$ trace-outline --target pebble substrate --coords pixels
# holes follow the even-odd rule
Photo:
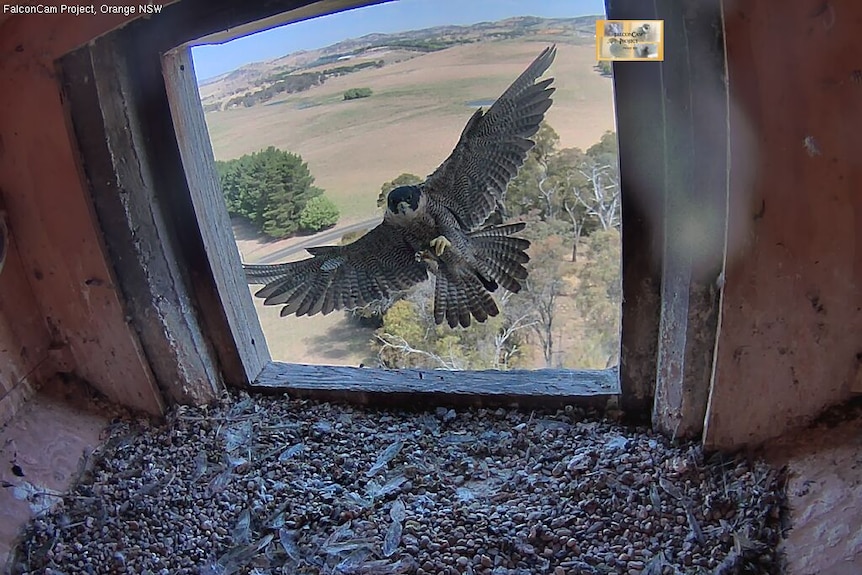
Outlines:
[[[76,488],[29,526],[14,556],[13,573],[263,574],[267,573],[338,574],[565,574],[779,573],[780,473],[760,461],[704,456],[697,444],[675,444],[647,429],[626,427],[573,407],[545,413],[512,409],[439,409],[426,412],[381,411],[278,397],[246,396],[226,397],[217,407],[176,409],[164,424],[154,425],[143,419],[126,419],[113,425]]]

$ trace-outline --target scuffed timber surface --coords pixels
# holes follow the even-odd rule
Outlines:
[[[265,367],[252,386],[253,390],[263,392],[286,392],[293,396],[330,400],[341,400],[363,404],[395,404],[408,405],[420,398],[424,401],[451,404],[483,406],[517,403],[521,405],[560,405],[564,403],[583,405],[605,406],[608,400],[620,393],[619,377],[616,369],[598,370],[554,370],[472,371],[468,372],[406,369],[392,370],[355,368],[351,367],[291,364],[272,362]]]

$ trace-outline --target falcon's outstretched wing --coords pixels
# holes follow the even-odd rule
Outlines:
[[[482,225],[501,200],[508,183],[517,173],[534,143],[530,138],[537,132],[545,113],[552,104],[551,95],[555,90],[551,85],[553,78],[535,82],[549,67],[555,56],[555,45],[545,49],[496,101],[485,114],[482,109],[477,110],[467,123],[453,152],[425,181],[423,188],[428,195],[451,210],[467,230],[473,230]]]
[[[320,313],[327,314],[334,310],[360,307],[387,297],[427,279],[427,266],[415,260],[415,251],[406,241],[402,229],[383,222],[353,243],[343,246],[327,246],[308,248],[313,257],[301,261],[278,264],[243,264],[248,283],[267,283],[254,295],[265,298],[264,305],[284,305],[279,315],[284,316],[294,313],[298,316]]]

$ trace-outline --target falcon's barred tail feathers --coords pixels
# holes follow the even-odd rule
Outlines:
[[[526,227],[523,222],[486,227],[468,234],[473,252],[480,266],[476,272],[457,274],[452,272],[445,266],[440,266],[436,278],[434,304],[434,320],[438,325],[445,319],[450,327],[470,327],[471,315],[480,323],[499,314],[499,309],[491,294],[500,286],[516,294],[521,288],[520,280],[527,279],[528,272],[523,265],[529,261],[529,256],[525,251],[531,245],[528,240],[511,236]]]
[[[435,278],[434,313],[435,323],[441,324],[445,318],[450,327],[454,328],[459,325],[466,328],[471,325],[471,314],[478,322],[484,322],[489,316],[493,317],[499,315],[499,310],[491,294],[478,275],[453,276],[441,268],[441,273]]]
[[[523,264],[529,262],[530,258],[526,251],[530,245],[530,241],[511,235],[524,229],[526,224],[522,222],[500,225],[484,228],[468,234],[485,271],[495,283],[514,293],[518,293],[521,288],[520,280],[527,279],[528,272]]]

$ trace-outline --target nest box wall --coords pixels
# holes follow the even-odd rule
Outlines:
[[[147,412],[161,413],[160,395],[131,326],[127,324],[96,225],[68,125],[54,61],[62,55],[129,20],[121,16],[101,15],[81,17],[60,14],[51,16],[29,15],[9,17],[0,22],[0,185],[6,205],[11,242],[0,282],[0,416],[9,415],[32,384],[73,362],[76,372],[113,400]]]
[[[726,199],[727,237],[725,269],[716,286],[721,292],[717,345],[680,346],[694,353],[697,378],[680,376],[679,386],[695,378],[698,388],[707,387],[710,364],[713,371],[704,440],[709,447],[730,448],[767,439],[859,391],[862,325],[862,247],[855,216],[861,208],[862,167],[857,155],[862,141],[862,62],[856,57],[855,32],[862,21],[862,7],[853,0],[812,1],[785,6],[762,0],[729,0],[722,3],[729,92],[729,184],[711,188],[709,197]],[[121,15],[0,17],[0,188],[6,204],[10,241],[0,280],[0,419],[9,413],[38,381],[58,371],[74,371],[114,401],[152,413],[161,413],[163,398],[135,325],[130,325],[96,212],[57,68],[57,59],[131,21]],[[248,23],[252,12],[263,18],[306,2],[239,3],[186,0],[175,5],[174,16],[152,39],[165,41],[164,50],[198,37]],[[686,107],[680,82],[698,83],[669,57],[667,64],[635,63],[615,80],[617,92],[642,90],[657,104]],[[700,3],[659,2],[655,5],[687,25],[697,22]],[[633,66],[660,66],[668,81],[661,94],[634,82],[642,69]],[[655,381],[655,362],[644,361],[628,368],[646,400]],[[686,153],[689,162],[715,159],[696,130]],[[642,139],[627,137],[621,128],[621,159],[625,150],[643,157]],[[652,338],[657,317],[642,314],[638,334]],[[632,280],[630,265],[653,246],[624,254],[624,269]],[[623,325],[636,313],[628,290]],[[697,179],[682,178],[676,189],[698,188]],[[647,295],[671,301],[654,283]],[[323,2],[334,11],[355,1]],[[695,309],[690,306],[672,310],[681,318]],[[622,232],[632,237],[631,210]],[[664,166],[673,175],[683,161]],[[143,76],[132,69],[131,80],[142,81]],[[622,106],[634,117],[636,108]]]
[[[761,0],[733,0],[724,2],[725,32],[731,102],[731,155],[728,240],[720,328],[705,439],[708,446],[724,447],[759,443],[816,416],[819,412],[859,391],[859,371],[862,360],[862,165],[859,153],[862,142],[862,60],[858,46],[858,31],[862,23],[862,4],[854,0],[778,3]]]

